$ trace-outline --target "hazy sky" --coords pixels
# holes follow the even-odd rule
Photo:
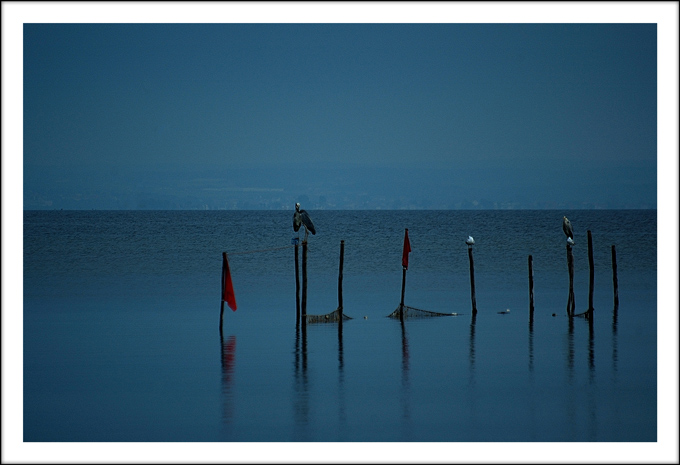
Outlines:
[[[23,24],[24,208],[290,208],[299,199],[311,208],[656,208],[657,170],[657,24]]]

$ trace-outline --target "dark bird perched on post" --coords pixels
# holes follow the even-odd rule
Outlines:
[[[299,231],[301,225],[305,230],[305,234],[304,241],[307,241],[308,231],[315,235],[315,228],[311,219],[308,213],[304,209],[300,209],[300,204],[296,202],[295,208],[295,212],[293,216],[293,227],[295,232]]]
[[[562,223],[563,230],[568,239],[571,239],[571,244],[573,244],[573,229],[571,223],[567,217],[563,215],[563,225]]]

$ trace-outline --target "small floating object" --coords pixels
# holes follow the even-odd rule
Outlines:
[[[498,312],[498,314],[506,314],[510,312],[510,309],[506,309],[505,311]]]
[[[363,317],[364,319],[368,319],[368,317],[366,316]]]
[[[469,236],[465,242],[468,246],[471,246],[475,244],[475,242],[472,236]]]
[[[557,315],[554,313],[551,315],[554,317]]]
[[[455,313],[451,313],[451,316],[458,316],[458,313],[454,312]]]

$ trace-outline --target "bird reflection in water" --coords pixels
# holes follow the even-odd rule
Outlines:
[[[234,411],[232,389],[234,369],[236,344],[236,335],[229,336],[225,341],[221,332],[220,334],[221,348],[222,382],[223,414],[223,420],[227,422],[232,420]]]

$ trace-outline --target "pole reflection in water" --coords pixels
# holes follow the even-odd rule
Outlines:
[[[529,357],[528,368],[529,374],[530,392],[535,392],[534,363],[534,327],[533,314],[532,314],[529,321],[528,349],[529,353]],[[536,395],[530,395],[529,400],[529,407],[530,421],[528,422],[529,426],[529,431],[531,439],[536,437],[536,420],[535,422],[536,414]]]
[[[618,301],[615,307],[614,306],[612,321],[612,375],[611,373],[612,381],[612,396],[616,398],[619,394],[618,385],[618,372],[617,374],[618,363]],[[618,403],[614,403],[613,411],[612,415],[614,424],[619,424],[619,408]]]
[[[477,401],[476,383],[475,374],[475,340],[476,318],[476,312],[473,312],[471,318],[469,338],[469,367],[468,390],[469,400],[468,405],[470,409],[469,418],[469,429],[472,431],[477,430],[478,426],[478,417],[476,409]]]
[[[588,318],[589,332],[589,354],[588,359],[589,373],[589,377],[591,384],[594,384],[595,370],[595,361],[594,338],[593,317],[592,312]]]
[[[595,363],[594,329],[593,326],[593,312],[591,312],[588,317],[589,334],[588,357],[588,367],[589,371],[588,382],[588,396],[589,414],[588,416],[590,429],[589,436],[593,441],[597,441],[597,433],[598,429],[597,424],[597,403],[594,392],[596,388]]]
[[[534,369],[534,349],[533,345],[534,341],[533,325],[534,325],[532,318],[529,323],[529,335],[528,339],[529,359],[529,364],[528,368],[530,373],[533,373]]]
[[[294,374],[294,387],[295,395],[293,401],[294,416],[296,427],[297,439],[304,440],[308,437],[306,430],[309,422],[309,390],[307,372],[307,347],[306,322],[296,324]]]
[[[220,333],[221,351],[222,379],[222,388],[223,410],[222,418],[225,423],[230,423],[233,416],[234,410],[232,389],[234,369],[236,344],[236,335],[230,335],[225,342],[221,331]]]
[[[476,317],[476,313],[473,313],[471,318],[470,331],[469,356],[469,363],[470,367],[469,374],[469,384],[474,386],[475,358],[475,337]]]
[[[567,346],[567,360],[568,376],[569,384],[571,385],[573,381],[574,369],[574,321],[573,317],[569,317],[568,320]]]
[[[612,345],[613,349],[612,354],[612,366],[614,374],[616,376],[618,361],[618,337],[617,333],[618,317],[618,310],[615,306],[613,313],[612,322]]]
[[[568,428],[567,437],[576,437],[577,432],[575,427],[576,421],[575,415],[576,411],[574,386],[574,318],[568,315],[567,351],[567,400],[566,405],[567,411],[566,415]]]
[[[567,340],[566,366],[567,370],[567,383],[568,389],[566,402],[567,416],[567,426],[571,429],[566,433],[569,438],[579,437],[584,434],[584,427],[578,428],[579,416],[584,413],[587,423],[587,430],[586,437],[593,441],[597,441],[597,408],[596,389],[597,385],[595,373],[595,350],[593,317],[592,312],[587,318],[575,317],[569,317]],[[581,327],[582,323],[576,323],[574,319],[588,324],[587,371],[587,382],[577,382],[575,379],[579,373],[575,368],[575,325],[577,324]]]
[[[342,323],[340,324],[338,330],[338,393],[339,423],[340,441],[344,440],[344,435],[347,427],[345,403],[344,380],[344,364],[343,341]]]
[[[405,325],[402,318],[401,323],[402,355],[402,387],[401,391],[402,399],[402,414],[404,429],[403,433],[405,441],[411,437],[410,395],[409,366],[409,345]]]

